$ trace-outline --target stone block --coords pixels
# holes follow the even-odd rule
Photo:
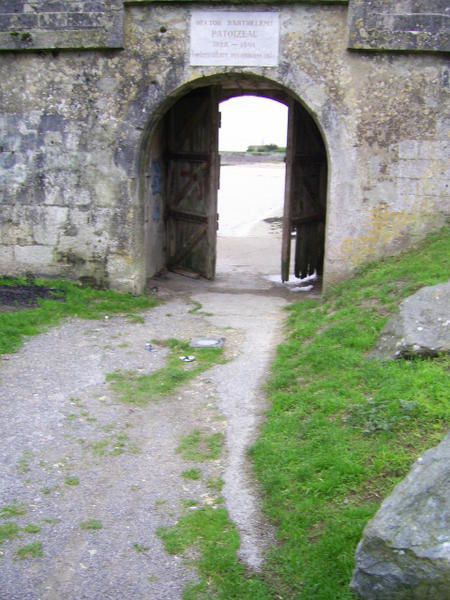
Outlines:
[[[36,221],[33,227],[33,237],[36,243],[45,245],[46,244],[55,244],[61,235],[67,219],[68,211],[68,207],[54,206],[47,206],[37,212]]]
[[[432,165],[431,161],[422,159],[413,159],[409,160],[404,160],[400,161],[399,166],[399,177],[404,178],[410,178],[415,179],[431,177],[433,174],[432,169]]]
[[[450,141],[446,140],[442,140],[431,141],[425,140],[418,143],[418,158],[427,159],[442,159],[450,156]]]
[[[48,271],[48,266],[52,263],[53,257],[53,248],[49,246],[37,245],[29,245],[25,246],[13,246],[16,265],[22,268],[28,268],[38,270],[44,272]]]
[[[8,273],[14,261],[14,256],[13,247],[8,245],[0,245],[0,263],[2,266],[2,273]]]
[[[403,140],[398,144],[399,150],[399,159],[414,159],[419,158],[419,146],[420,142],[416,140]]]

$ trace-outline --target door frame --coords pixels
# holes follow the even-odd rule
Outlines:
[[[308,107],[292,90],[277,82],[256,74],[246,73],[222,73],[204,77],[194,83],[190,82],[180,87],[171,94],[153,114],[153,118],[148,125],[140,156],[140,173],[146,173],[148,162],[147,152],[151,146],[151,141],[155,132],[169,110],[179,100],[195,88],[216,86],[219,91],[218,103],[231,98],[246,95],[259,96],[281,102],[289,107],[296,103],[300,104],[302,108],[308,112],[317,127],[321,139],[325,148],[327,169],[326,194],[327,213],[330,206],[329,196],[330,190],[330,160],[327,142],[323,129],[315,116]],[[139,190],[140,195],[144,203],[149,185],[145,178],[140,177],[141,184]],[[147,280],[157,273],[149,269],[149,258],[143,251],[143,256]],[[324,246],[324,255],[326,250],[327,235],[325,235]],[[220,171],[220,164],[217,169]]]

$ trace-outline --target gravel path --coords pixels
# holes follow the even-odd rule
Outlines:
[[[0,548],[0,600],[63,599],[72,600],[179,599],[186,583],[196,579],[196,572],[179,557],[167,555],[155,531],[160,527],[174,525],[191,498],[206,504],[214,502],[206,483],[209,478],[223,477],[225,481],[224,495],[229,513],[240,529],[242,540],[241,556],[252,568],[258,568],[271,537],[270,528],[262,521],[245,451],[253,440],[265,406],[261,389],[280,331],[284,299],[259,288],[255,294],[242,290],[228,293],[196,283],[175,294],[173,285],[160,292],[168,298],[164,304],[144,314],[145,323],[134,323],[116,316],[100,321],[70,321],[28,341],[20,352],[0,362],[0,400],[2,413],[0,506],[19,504],[26,512],[13,519],[22,529],[31,524],[40,527],[40,532],[21,532],[19,538],[5,541]],[[120,403],[104,379],[107,374],[119,369],[150,373],[164,366],[166,350],[145,351],[145,343],[152,339],[183,338],[224,335],[229,362],[205,372],[172,396],[140,408]],[[182,437],[198,429],[208,434],[225,432],[226,447],[220,460],[198,463],[186,462],[176,450]],[[20,548],[41,541],[43,556],[19,560],[16,553]],[[180,473],[195,466],[203,473],[200,481],[185,480]],[[84,529],[82,524],[95,519],[98,529]],[[193,302],[200,302],[204,308],[192,314]]]

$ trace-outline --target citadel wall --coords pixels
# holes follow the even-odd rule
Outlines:
[[[0,12],[0,253],[1,272],[15,274],[31,271],[40,274],[92,278],[117,289],[140,292],[149,274],[145,222],[149,214],[145,180],[154,176],[149,168],[147,151],[160,118],[175,99],[193,87],[251,75],[285,89],[307,107],[321,129],[327,148],[329,165],[325,274],[327,284],[347,276],[360,264],[408,247],[427,232],[443,224],[450,211],[448,183],[449,127],[448,7],[446,2],[357,0],[319,2],[161,2],[109,0],[3,0]],[[190,12],[192,8],[275,11],[280,13],[280,55],[277,67],[201,67],[189,65]],[[433,18],[429,14],[430,4],[435,4]]]

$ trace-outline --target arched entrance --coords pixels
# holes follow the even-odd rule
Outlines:
[[[320,276],[323,271],[327,193],[327,156],[324,140],[313,118],[300,101],[279,85],[260,78],[228,75],[190,90],[176,100],[164,114],[154,129],[143,164],[147,174],[143,188],[144,195],[146,272],[148,278],[166,268],[174,271],[198,274],[208,279],[215,278],[217,227],[217,192],[219,184],[220,160],[218,149],[218,133],[220,124],[219,103],[224,100],[247,94],[258,95],[287,104],[289,112],[286,159],[286,174],[282,248],[280,264],[282,281],[287,281],[292,270],[297,278],[317,272]],[[291,237],[295,231],[294,256],[291,257]]]

